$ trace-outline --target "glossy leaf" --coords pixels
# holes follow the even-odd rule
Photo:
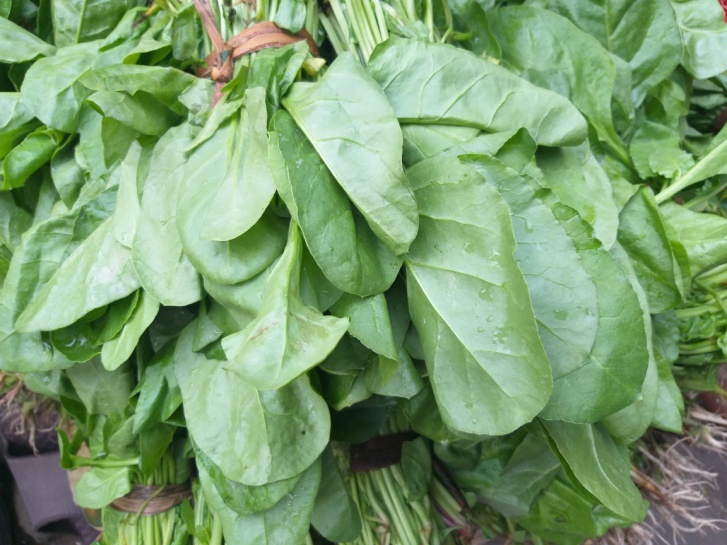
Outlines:
[[[255,319],[243,330],[222,340],[222,346],[229,360],[225,368],[259,390],[276,390],[288,384],[323,360],[335,347],[349,326],[349,320],[322,315],[317,309],[304,305],[300,298],[299,285],[302,244],[297,226],[292,224],[286,249],[272,271],[265,290],[261,307]]]
[[[101,359],[104,366],[108,371],[116,369],[129,359],[137,345],[141,336],[157,315],[159,308],[159,303],[146,293],[142,292],[137,305],[118,335],[104,344],[101,353]]]
[[[335,286],[349,293],[364,296],[380,293],[390,286],[399,270],[402,262],[374,233],[351,203],[315,150],[289,115],[282,111],[273,118],[271,126],[275,130],[269,134],[269,148],[272,174],[279,194],[286,204],[292,216],[298,224],[307,246],[316,262],[326,276]]]
[[[2,175],[0,179],[0,190],[6,190],[21,187],[30,176],[50,160],[59,143],[59,136],[53,131],[41,128],[26,136],[24,140],[10,151],[2,161]]]
[[[416,202],[402,167],[401,159],[403,140],[395,115],[388,100],[376,83],[353,56],[347,54],[338,57],[322,78],[315,84],[298,83],[292,86],[282,103],[311,142],[333,175],[376,235],[397,255],[405,253],[416,235],[418,219]]]
[[[706,79],[721,73],[727,69],[727,58],[721,53],[727,46],[727,28],[719,2],[713,2],[709,0],[694,0],[678,1],[672,0],[671,5],[674,10],[684,46],[682,64],[690,74],[699,79]]]
[[[448,426],[458,431],[484,435],[505,434],[531,420],[544,406],[550,394],[552,377],[549,363],[539,339],[527,286],[514,258],[516,243],[512,230],[509,207],[473,168],[461,165],[456,158],[429,164],[421,163],[409,170],[422,215],[420,232],[407,257],[407,284],[410,312],[421,339],[428,371],[441,413]],[[456,259],[445,249],[460,248]]]
[[[397,360],[397,348],[394,342],[392,329],[385,297],[382,295],[360,298],[346,294],[331,308],[331,313],[335,316],[350,319],[349,333],[358,339],[367,347],[377,353],[392,359]]]
[[[89,41],[106,37],[128,10],[137,4],[134,0],[57,0],[53,2],[52,17],[55,44],[61,48],[72,44]]]
[[[586,137],[587,126],[582,116],[568,100],[548,90],[540,89],[503,68],[465,51],[442,44],[389,40],[377,48],[369,62],[368,71],[382,87],[401,122],[468,126],[494,132],[514,130],[525,127],[539,144],[554,146],[580,144]]]

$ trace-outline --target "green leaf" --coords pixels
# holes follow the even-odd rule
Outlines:
[[[695,275],[717,264],[727,261],[727,220],[717,215],[695,212],[686,207],[674,203],[668,202],[662,204],[659,208],[662,217],[672,225],[677,231],[679,240],[684,247],[687,253],[691,270]]]
[[[310,528],[310,521],[321,477],[321,464],[316,460],[303,474],[293,490],[273,507],[265,511],[247,516],[239,516],[233,511],[225,507],[217,493],[202,481],[205,497],[214,511],[221,519],[226,542],[238,545],[258,545],[264,543],[304,543]]]
[[[484,435],[505,434],[528,422],[545,406],[551,391],[551,375],[550,366],[539,338],[526,283],[513,256],[516,248],[508,207],[496,191],[470,166],[461,165],[456,158],[417,164],[408,171],[421,209],[420,232],[406,259],[408,299],[412,318],[421,339],[428,371],[442,416],[449,427],[460,432]],[[458,248],[456,253],[448,252],[449,248]]]
[[[223,501],[226,508],[231,510],[239,515],[246,516],[268,510],[272,508],[294,489],[301,478],[301,474],[290,478],[265,484],[260,486],[251,486],[236,482],[226,478],[220,469],[200,449],[195,448],[195,457],[204,488],[211,491]]]
[[[64,261],[48,282],[18,318],[15,326],[18,331],[27,332],[58,329],[70,325],[91,311],[107,304],[125,297],[140,287],[139,281],[132,267],[129,249],[120,244],[114,235],[114,222],[112,218],[105,222],[84,241],[68,259]]]
[[[648,298],[649,312],[655,314],[667,311],[677,305],[682,299],[685,288],[682,279],[682,271],[657,205],[649,188],[641,187],[629,200],[621,211],[618,233],[618,240],[631,259],[638,279]]]
[[[639,106],[650,89],[671,75],[681,60],[682,52],[681,38],[672,7],[669,0],[655,0],[647,2],[635,0],[537,0],[528,4],[544,7],[570,20],[583,31],[597,39],[603,47],[628,63],[631,71],[632,96],[635,105]]]
[[[159,310],[159,303],[145,292],[142,292],[140,298],[129,319],[123,327],[119,335],[105,343],[101,352],[101,359],[105,368],[111,371],[116,369],[129,359],[136,347],[141,336],[156,317]]]
[[[307,377],[303,376],[278,391],[261,391],[257,390],[226,369],[227,362],[207,358],[191,350],[194,334],[194,325],[187,327],[178,341],[174,365],[176,377],[182,392],[189,434],[198,446],[222,471],[228,479],[251,485],[260,485],[289,478],[299,474],[316,460],[328,442],[330,428],[329,411],[324,401],[312,388]],[[240,464],[240,452],[245,452],[245,464]]]
[[[132,96],[141,91],[155,97],[174,112],[180,115],[187,114],[187,107],[182,104],[179,99],[180,95],[197,80],[195,76],[172,67],[134,65],[129,64],[116,64],[85,73],[79,80],[86,88],[97,91],[122,91]]]
[[[12,92],[0,92],[0,158],[4,158],[23,138],[35,128],[38,124],[33,118],[33,114],[29,110],[22,102],[22,97],[20,93]]]
[[[599,316],[599,311],[596,287],[577,252],[575,245],[564,228],[547,205],[537,197],[536,191],[529,182],[497,160],[486,156],[467,155],[462,157],[465,162],[472,165],[495,188],[510,207],[512,224],[517,247],[514,255],[519,267],[527,282],[540,338],[553,369],[553,376],[558,377],[585,364],[588,360],[597,335]]]
[[[350,494],[334,457],[333,452],[329,445],[322,455],[322,477],[310,523],[321,535],[330,541],[337,542],[352,542],[360,535],[362,523],[358,507]]]
[[[5,157],[2,162],[2,176],[0,180],[0,190],[5,190],[22,187],[27,179],[31,175],[50,160],[59,143],[59,136],[54,131],[44,128],[40,128],[25,137],[23,141],[12,149]]]
[[[713,176],[727,173],[727,139],[714,146],[709,147],[703,156],[692,167],[677,178],[667,187],[657,194],[656,199],[656,203],[661,203],[672,197],[684,189]]]
[[[275,191],[275,187],[267,160],[267,142],[266,138],[267,116],[265,102],[265,91],[262,87],[246,90],[245,105],[242,109],[238,125],[234,118],[228,129],[231,134],[225,138],[223,129],[222,141],[216,136],[192,153],[209,153],[211,146],[223,146],[222,152],[233,153],[226,158],[215,156],[215,159],[222,162],[221,178],[214,187],[199,183],[199,179],[214,180],[215,172],[205,172],[191,168],[188,159],[186,175],[208,193],[207,204],[209,211],[204,217],[200,217],[200,236],[205,239],[220,241],[232,240],[248,231],[258,220],[269,204]],[[214,164],[208,159],[205,164],[214,169]],[[196,192],[195,197],[202,198],[200,193]],[[190,189],[192,184],[188,183],[185,187]],[[223,143],[227,140],[227,150]]]
[[[84,473],[79,480],[74,491],[75,502],[81,507],[89,509],[102,509],[118,498],[125,495],[131,491],[131,469],[127,467],[111,468],[95,467]]]
[[[136,382],[136,370],[130,366],[123,366],[113,371],[106,370],[101,363],[100,358],[94,358],[93,360],[75,365],[65,371],[79,397],[89,414],[102,415],[123,414],[129,405],[129,399]]]
[[[636,169],[640,177],[645,178],[660,176],[670,178],[678,177],[695,163],[690,154],[682,150],[679,132],[663,125],[647,121],[634,134],[629,145],[629,151]]]
[[[553,394],[542,414],[545,418],[564,419],[575,422],[593,422],[630,404],[640,390],[648,365],[648,355],[646,333],[643,327],[633,327],[644,320],[637,296],[624,270],[610,253],[606,251],[594,237],[590,227],[572,209],[561,204],[550,195],[541,193],[541,198],[546,202],[569,234],[596,289],[599,321],[595,340],[588,359],[577,367],[561,369],[554,377]]]
[[[177,199],[180,188],[178,180],[186,159],[182,151],[188,145],[187,126],[183,125],[169,131],[161,137],[155,146],[150,163],[149,171],[144,187],[136,233],[132,246],[132,259],[134,268],[145,291],[163,304],[169,306],[184,306],[201,299],[201,283],[197,272],[185,254],[177,227]]]
[[[600,139],[609,144],[620,156],[627,155],[622,143],[613,126],[611,107],[611,98],[614,92],[617,72],[615,63],[609,54],[596,39],[580,30],[568,20],[551,12],[525,6],[515,6],[494,10],[488,14],[489,27],[501,47],[503,64],[534,84],[556,92],[571,100],[595,128]]]
[[[672,365],[679,355],[678,351],[679,331],[677,320],[673,312],[659,315],[653,317],[653,342],[654,354],[658,372],[658,388],[655,413],[651,425],[660,429],[676,433],[682,433],[682,418],[685,408],[682,393],[675,381],[672,370]]]
[[[539,144],[552,146],[575,145],[585,141],[587,126],[582,116],[568,100],[550,91],[536,87],[505,69],[476,56],[469,52],[446,45],[398,40],[389,40],[376,49],[368,64],[368,71],[381,86],[402,123],[432,123],[473,127],[493,132],[515,130],[525,127]]]
[[[411,441],[407,441],[402,444],[401,459],[401,470],[403,474],[404,480],[408,488],[409,495],[406,499],[419,500],[427,496],[432,478],[432,457],[430,445],[423,438],[419,437]]]
[[[298,33],[303,27],[306,20],[306,3],[302,0],[282,0],[278,5],[277,10],[273,18],[273,22],[280,27],[292,33]]]
[[[152,429],[155,425],[166,421],[182,404],[181,394],[173,370],[173,358],[177,342],[172,341],[163,347],[145,367],[138,386],[139,395],[135,406],[133,432],[137,433]]]
[[[347,292],[362,296],[383,292],[393,283],[402,262],[373,232],[350,202],[306,137],[287,113],[280,111],[272,118],[269,148],[272,174],[279,194],[287,206],[292,216],[299,225],[307,246],[316,262],[328,279],[337,287]]]
[[[292,223],[286,250],[273,269],[266,287],[261,307],[255,319],[240,332],[222,339],[222,346],[229,360],[225,368],[259,390],[276,390],[288,384],[323,360],[336,346],[348,327],[348,320],[323,315],[316,309],[304,305],[300,298],[299,285],[302,244],[297,226]]]
[[[31,61],[41,56],[45,57],[54,55],[56,51],[55,47],[43,41],[38,37],[17,25],[4,17],[0,17],[0,34],[4,37],[0,43],[0,62],[7,63],[19,63],[27,61]]]
[[[154,96],[141,91],[131,95],[122,92],[108,91],[97,91],[86,100],[93,108],[106,118],[112,119],[142,134],[154,136],[160,136],[179,120],[179,117]]]
[[[727,58],[722,53],[727,46],[727,27],[724,23],[723,14],[719,3],[708,0],[686,0],[676,1],[672,0],[671,5],[674,10],[684,46],[684,53],[682,59],[682,64],[691,75],[698,79],[706,79],[717,75],[727,70]]]
[[[137,5],[136,0],[54,0],[51,11],[52,15],[54,42],[58,47],[65,47],[74,44],[104,38],[112,31],[128,10]]]
[[[576,210],[581,217],[593,227],[595,236],[603,243],[605,248],[610,248],[617,236],[619,208],[615,204],[612,197],[612,188],[608,177],[591,152],[589,146],[585,145],[577,148],[539,149],[537,153],[537,163],[542,172],[545,185],[552,190],[562,203]],[[599,194],[597,200],[592,197]]]
[[[7,247],[10,251],[14,251],[16,247],[20,244],[21,237],[31,226],[32,222],[32,218],[30,214],[16,204],[11,194],[7,193],[0,193],[0,243]]]
[[[403,170],[401,159],[403,140],[396,117],[386,96],[353,55],[347,54],[338,57],[331,67],[316,84],[296,83],[282,100],[285,107],[313,145],[333,175],[376,235],[397,255],[405,253],[416,235],[418,220],[416,202]]]
[[[394,342],[393,335],[386,299],[383,295],[377,295],[364,298],[360,298],[349,294],[345,294],[331,309],[331,314],[343,318],[347,318],[351,321],[348,329],[350,334],[358,339],[367,347],[377,353],[392,359],[397,360],[397,348]]]
[[[475,138],[482,132],[478,129],[470,127],[453,125],[404,124],[401,129],[404,136],[403,163],[408,167],[428,158],[435,156],[444,150],[457,144],[466,142]],[[488,135],[495,145],[503,143],[514,133],[510,131]]]
[[[602,426],[598,424],[593,425],[541,420],[553,445],[553,449],[563,462],[571,477],[605,506],[616,514],[633,521],[641,521],[645,515],[648,505],[639,492],[630,477],[630,464],[627,450],[616,445]]]

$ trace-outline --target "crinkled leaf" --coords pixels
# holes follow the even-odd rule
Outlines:
[[[222,346],[229,360],[226,370],[238,375],[251,385],[261,390],[276,390],[288,384],[323,360],[333,349],[348,328],[349,320],[322,315],[317,309],[304,305],[300,297],[299,289],[302,243],[297,226],[292,224],[286,250],[272,271],[265,290],[262,305],[255,319],[243,330],[222,340]]]
[[[539,144],[554,146],[580,144],[586,137],[587,126],[582,116],[568,100],[551,91],[539,88],[508,71],[469,52],[446,45],[398,40],[389,40],[376,49],[366,68],[383,89],[402,123],[433,123],[473,127],[495,132],[514,130],[525,127]]]
[[[372,231],[351,203],[315,150],[288,114],[282,111],[273,118],[271,126],[275,132],[270,133],[269,142],[271,168],[278,191],[299,226],[311,254],[327,278],[336,286],[346,292],[364,296],[382,292],[390,286],[399,270],[402,262]]]
[[[407,286],[411,316],[421,339],[428,371],[441,413],[448,426],[458,431],[483,435],[505,434],[531,420],[544,406],[550,396],[552,376],[550,366],[539,338],[527,285],[513,255],[516,248],[508,207],[496,191],[473,168],[460,164],[456,158],[421,164],[409,169],[422,216],[420,232],[407,257]],[[449,248],[458,248],[456,253],[448,252]]]
[[[193,325],[187,327],[180,337],[175,354],[175,375],[182,391],[189,434],[197,445],[222,471],[226,478],[249,485],[259,485],[292,477],[299,474],[316,460],[327,444],[330,430],[329,410],[322,398],[313,389],[305,375],[278,391],[259,391],[225,368],[228,362],[210,359],[191,350],[195,330]],[[245,452],[245,463],[240,463],[240,452]]]
[[[345,54],[338,57],[331,67],[316,84],[296,83],[282,100],[283,104],[313,145],[334,176],[376,235],[397,255],[405,253],[416,235],[418,218],[416,202],[402,167],[402,154],[403,140],[399,124],[386,96],[353,55]]]

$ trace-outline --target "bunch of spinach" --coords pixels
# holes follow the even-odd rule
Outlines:
[[[213,48],[192,3],[169,1],[149,10],[132,0],[100,9],[75,0],[13,1],[0,3],[0,81],[0,369],[22,373],[35,389],[59,400],[78,424],[78,434],[62,441],[64,467],[91,466],[75,493],[80,505],[105,508],[105,543],[210,543],[301,543],[310,539],[310,525],[331,542],[359,540],[362,505],[378,496],[353,497],[333,458],[330,441],[361,442],[385,430],[391,417],[427,438],[422,459],[441,458],[491,521],[492,509],[537,540],[573,543],[643,518],[646,506],[629,477],[629,446],[650,427],[679,432],[684,405],[672,371],[678,340],[674,310],[688,294],[693,274],[724,261],[720,219],[699,211],[724,188],[725,130],[713,138],[708,120],[724,103],[726,30],[717,2],[535,0],[523,2],[332,2],[325,9],[299,0],[212,5],[220,35],[226,40],[258,21],[269,20],[293,34],[305,29],[337,57],[324,69],[303,41],[241,58],[214,108],[214,83],[190,73]],[[109,506],[137,484],[184,484],[194,475],[195,500],[141,524]],[[408,490],[437,490],[431,471],[406,475]],[[692,209],[667,202],[686,190]]]

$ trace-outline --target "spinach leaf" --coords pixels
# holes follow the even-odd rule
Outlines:
[[[494,189],[470,166],[463,165],[455,158],[413,166],[409,171],[421,209],[420,233],[406,258],[408,296],[411,315],[420,337],[431,382],[442,417],[449,427],[457,431],[483,435],[505,434],[531,420],[544,406],[550,396],[552,376],[550,366],[539,338],[526,282],[513,256],[516,248],[508,206]],[[453,247],[461,249],[456,255],[446,252]]]
[[[99,509],[105,507],[114,500],[131,492],[131,468],[127,467],[114,468],[94,467],[82,475],[77,484],[74,491],[74,497],[77,504],[82,507],[90,509]]]
[[[584,119],[568,100],[548,90],[540,89],[503,68],[478,57],[474,54],[445,45],[392,39],[379,46],[371,57],[367,70],[381,86],[401,123],[418,123],[468,126],[494,132],[513,130],[525,127],[539,144],[554,146],[580,144],[586,137],[587,126]]]
[[[180,336],[175,353],[174,370],[182,394],[189,433],[199,448],[218,466],[227,478],[244,484],[260,485],[293,477],[314,463],[327,444],[330,430],[329,412],[324,400],[312,389],[307,376],[303,376],[277,391],[261,391],[254,388],[233,373],[225,369],[227,362],[208,358],[203,354],[193,352],[191,348],[194,337],[194,322]],[[240,464],[240,452],[245,452],[245,464]]]
[[[323,315],[318,310],[303,304],[299,291],[302,243],[297,226],[293,223],[290,230],[288,244],[285,251],[273,269],[268,280],[260,309],[255,319],[241,331],[222,339],[222,346],[229,362],[224,368],[260,390],[276,390],[288,384],[312,368],[326,357],[335,347],[349,326],[349,320]]]
[[[401,158],[403,139],[396,117],[387,98],[372,78],[352,55],[342,55],[316,84],[295,83],[282,101],[283,105],[306,135],[345,192],[364,217],[374,233],[397,255],[405,253],[416,235],[418,220],[416,203],[402,166]]]
[[[690,74],[699,79],[706,79],[714,76],[727,69],[727,58],[720,53],[727,45],[727,28],[724,24],[723,15],[719,2],[712,2],[708,0],[694,0],[678,1],[672,0],[671,4],[675,13],[684,46],[682,64]]]
[[[280,110],[272,120],[269,141],[271,168],[278,192],[293,217],[299,225],[307,246],[319,267],[333,285],[349,293],[364,296],[380,293],[389,287],[399,271],[402,261],[378,238],[351,204],[346,195],[300,129],[286,112]]]

